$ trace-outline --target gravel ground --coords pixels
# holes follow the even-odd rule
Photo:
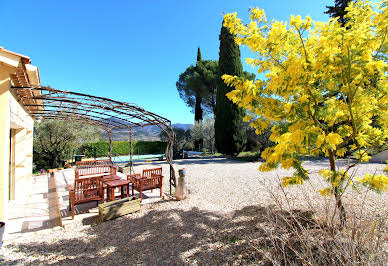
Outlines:
[[[264,216],[270,212],[277,212],[276,202],[271,194],[278,198],[280,203],[292,209],[312,209],[324,212],[325,201],[316,191],[324,186],[320,177],[314,173],[328,165],[326,160],[305,161],[304,166],[312,173],[310,182],[300,187],[287,187],[285,190],[288,200],[284,200],[283,190],[279,187],[279,178],[293,173],[289,171],[280,170],[264,173],[258,172],[259,162],[243,162],[220,158],[203,158],[176,161],[175,169],[186,168],[187,174],[186,183],[189,193],[189,198],[183,201],[167,200],[143,206],[139,212],[100,224],[96,223],[96,219],[92,218],[76,221],[64,228],[58,227],[31,233],[22,233],[18,239],[3,244],[3,264],[73,264],[77,265],[94,264],[205,264],[233,263],[258,264],[262,259],[251,243],[259,233],[257,225]],[[373,210],[372,215],[388,214],[388,192],[381,195],[368,192],[365,210]],[[346,193],[344,201],[348,209],[357,209],[364,200],[356,193]],[[384,164],[361,164],[357,170],[357,176],[369,172],[383,173]],[[168,191],[168,178],[164,179],[164,192]],[[163,173],[168,177],[168,166],[163,164]],[[140,172],[141,167],[137,165],[136,172]]]

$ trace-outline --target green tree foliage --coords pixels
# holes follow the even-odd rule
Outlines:
[[[79,123],[68,121],[49,120],[34,124],[34,137],[33,156],[34,162],[37,168],[55,168],[62,164],[63,161],[66,160],[71,152],[81,146],[82,143],[89,141],[94,141],[100,138],[101,132],[98,128]]]
[[[204,149],[205,148],[209,150],[213,153],[215,152],[215,141],[214,122],[214,118],[212,117],[206,117],[204,121],[195,122],[195,124],[191,127],[190,131],[191,139],[196,140],[203,140]]]
[[[190,129],[189,129],[185,131],[184,129],[176,127],[173,128],[175,135],[175,139],[177,147],[177,149],[181,149],[185,146],[187,142],[190,142]],[[167,142],[168,138],[167,134],[163,131],[161,131],[161,133],[159,134],[161,142]]]
[[[335,2],[334,6],[326,6],[327,10],[325,13],[330,15],[330,17],[334,18],[338,17],[339,22],[344,26],[347,21],[348,20],[344,17],[347,13],[346,8],[352,0],[335,0]]]
[[[203,115],[215,115],[216,99],[216,95],[219,76],[219,65],[217,60],[202,60],[200,48],[198,48],[197,57],[197,61],[195,66],[191,65],[179,76],[179,79],[176,85],[180,96],[184,101],[192,110],[195,114],[195,122],[203,119]],[[246,79],[251,80],[255,80],[255,75],[256,74],[244,71],[243,74]]]
[[[275,143],[270,140],[271,130],[271,126],[266,129],[266,130],[259,134],[256,133],[254,128],[253,128],[248,124],[250,123],[244,123],[244,125],[246,129],[247,139],[246,150],[249,151],[261,152],[265,150],[265,149],[274,145]]]
[[[200,47],[198,47],[197,54],[197,62],[201,62],[202,61],[201,50],[200,52]]]
[[[176,84],[177,89],[181,98],[185,102],[187,106],[191,107],[195,115],[195,120],[201,120],[203,115],[202,108],[200,108],[202,103],[202,97],[205,93],[204,88],[200,86],[198,73],[196,71],[196,66],[190,65],[184,72],[180,74],[179,79]]]
[[[222,153],[235,156],[241,151],[242,151],[246,142],[246,133],[242,124],[242,119],[245,114],[245,111],[229,100],[226,96],[227,93],[233,90],[233,88],[225,84],[221,78],[222,75],[227,74],[237,76],[243,76],[243,70],[240,58],[240,51],[238,46],[234,40],[234,35],[231,34],[227,28],[222,27],[220,36],[219,65],[219,75],[218,80],[215,124],[215,138],[217,150]]]
[[[197,62],[196,66],[191,65],[184,72],[180,74],[179,79],[176,84],[177,89],[181,98],[192,110],[195,114],[195,121],[202,120],[204,114],[214,114],[215,106],[216,96],[215,98],[217,84],[218,72],[218,62],[211,60],[204,60]]]
[[[157,154],[164,153],[166,148],[166,142],[160,141],[132,141],[133,149],[133,155],[142,154]],[[85,143],[81,146],[80,150],[82,154],[89,158],[102,157],[107,156],[109,147],[109,141],[99,141],[97,142],[91,142]],[[129,155],[130,151],[130,145],[129,141],[112,141],[112,151],[114,156],[119,155]]]
[[[198,76],[199,80],[198,81],[199,85],[203,88],[204,94],[202,105],[205,114],[210,115],[214,115],[215,113],[216,99],[217,83],[219,72],[218,61],[212,60],[205,60],[197,62],[196,69]]]
[[[178,149],[182,149],[185,142],[186,142],[185,135],[185,130],[181,128],[174,128],[175,136],[177,138],[175,138],[177,145]]]

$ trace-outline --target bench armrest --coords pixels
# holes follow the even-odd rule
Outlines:
[[[75,171],[75,179],[78,179],[79,177],[79,169],[76,168],[74,171]]]
[[[127,175],[127,180],[130,180],[134,178],[139,178],[142,176],[139,174],[127,174],[126,177]]]
[[[116,175],[117,173],[118,167],[115,165],[111,165],[113,166],[109,166],[111,167],[110,172],[112,175]]]

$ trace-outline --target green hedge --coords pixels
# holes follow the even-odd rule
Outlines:
[[[167,143],[159,141],[133,141],[133,154],[161,154],[165,152],[166,147]],[[95,157],[102,157],[107,156],[109,148],[109,141],[100,141],[99,142],[89,143],[84,143],[80,149],[80,153],[85,155],[85,156],[90,158]],[[130,151],[130,145],[128,141],[112,141],[112,156],[123,155],[129,155]]]

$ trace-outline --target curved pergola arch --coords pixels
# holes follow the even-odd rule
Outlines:
[[[170,194],[171,192],[171,186],[176,186],[175,170],[173,164],[173,150],[175,139],[175,134],[172,128],[170,120],[144,109],[135,104],[131,103],[123,102],[101,97],[71,91],[59,90],[49,87],[12,87],[15,91],[22,104],[26,107],[30,115],[36,120],[49,119],[68,120],[87,123],[104,129],[108,134],[110,144],[108,157],[111,158],[111,146],[112,140],[111,131],[114,129],[128,130],[131,145],[130,160],[130,166],[132,172],[132,130],[135,128],[144,127],[153,125],[158,127],[168,135],[168,142],[165,152],[166,160],[170,166]]]

